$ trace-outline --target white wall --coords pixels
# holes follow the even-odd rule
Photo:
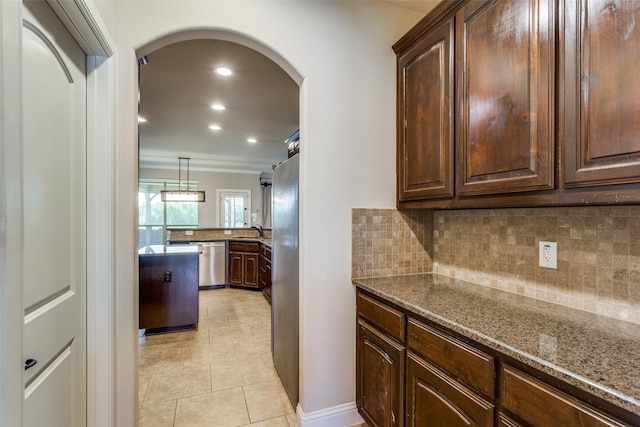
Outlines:
[[[135,357],[136,277],[135,267],[134,208],[137,178],[136,109],[136,49],[140,55],[156,40],[183,31],[209,29],[237,35],[248,43],[258,41],[268,55],[287,70],[294,70],[292,77],[301,83],[300,276],[301,339],[300,350],[300,409],[306,414],[318,414],[327,409],[355,401],[355,293],[350,281],[350,211],[352,207],[371,207],[390,208],[395,206],[395,56],[390,46],[421,18],[419,14],[376,1],[114,1],[111,32],[118,46],[117,225],[119,233],[117,262],[118,268],[118,371],[119,425],[127,425],[126,418],[135,412],[134,378],[131,366]]]
[[[262,216],[262,188],[259,181],[259,174],[251,174],[195,171],[191,170],[189,176],[192,181],[198,181],[199,189],[205,191],[205,202],[199,204],[198,215],[198,228],[215,228],[220,225],[217,223],[219,204],[215,194],[218,189],[239,189],[251,191],[251,212],[257,214],[257,223],[260,224]],[[139,178],[167,179],[177,181],[178,177],[176,170],[154,169],[141,168],[139,171]],[[252,222],[249,226],[254,225]]]

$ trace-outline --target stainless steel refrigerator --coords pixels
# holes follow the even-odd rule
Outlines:
[[[299,156],[297,155],[275,167],[273,179],[272,212],[272,266],[273,270],[272,297],[272,348],[274,364],[294,409],[298,404],[299,374],[299,326],[298,305],[299,297],[298,218],[298,190]]]

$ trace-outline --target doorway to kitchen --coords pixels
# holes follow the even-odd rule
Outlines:
[[[229,240],[229,236],[250,237],[251,233],[263,234],[265,189],[261,177],[272,172],[273,167],[287,160],[290,151],[284,141],[299,130],[299,85],[280,65],[283,61],[277,54],[251,40],[238,40],[238,35],[227,35],[235,40],[203,38],[201,32],[191,40],[184,33],[173,40],[155,41],[139,58],[139,179],[143,182],[163,181],[181,185],[177,159],[187,157],[191,163],[187,185],[190,190],[204,192],[203,201],[197,203],[197,225],[161,225],[167,229],[160,246],[208,240]],[[198,300],[198,324],[186,331],[140,335],[138,364],[141,425],[159,425],[158,413],[166,425],[195,425],[207,417],[209,426],[215,418],[234,414],[246,424],[265,421],[284,426],[295,421],[295,404],[290,404],[271,359],[272,344],[271,307],[262,293],[244,289],[232,289],[227,286],[220,289],[200,289]],[[228,406],[220,413],[221,401],[242,402],[234,409]],[[154,216],[146,209],[144,229],[155,226],[147,221]],[[188,413],[201,413],[201,420],[190,420]],[[261,396],[262,403],[251,404],[254,395]],[[173,237],[179,234],[192,237],[178,241]],[[273,396],[268,403],[264,402],[264,395]]]

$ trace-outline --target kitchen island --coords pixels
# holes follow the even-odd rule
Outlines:
[[[139,328],[154,331],[166,331],[176,329],[193,327],[198,321],[198,266],[200,247],[196,245],[184,245],[174,246],[152,245],[141,248],[138,252],[139,256]]]
[[[364,416],[376,417],[375,398],[362,395],[383,385],[366,377],[374,352],[387,355],[378,360],[396,370],[398,378],[386,381],[398,397],[395,403],[398,414],[407,413],[406,425],[412,425],[426,407],[418,404],[424,384],[444,381],[454,386],[435,389],[470,403],[469,396],[482,420],[478,425],[519,425],[512,420],[534,425],[544,425],[544,417],[556,417],[557,425],[576,425],[588,418],[586,425],[640,425],[640,325],[617,320],[435,274],[434,273],[352,280],[358,289],[358,405]],[[407,377],[403,379],[405,362]]]

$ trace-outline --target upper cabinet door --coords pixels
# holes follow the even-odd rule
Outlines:
[[[564,188],[640,182],[640,0],[568,0],[564,2],[564,21],[560,21],[561,33],[560,53],[565,59],[560,64],[559,88],[560,130],[564,161]]]
[[[405,52],[398,54],[398,105],[397,188],[399,201],[448,197],[453,197],[454,184],[453,175],[453,66],[454,62],[453,47],[454,21],[452,17],[439,24]]]
[[[459,10],[456,17],[456,97],[458,106],[456,132],[458,164],[457,177],[457,193],[461,195],[494,194],[549,189],[554,187],[554,129],[553,122],[554,86],[553,82],[554,68],[554,2],[550,0],[491,0],[470,2]]]

